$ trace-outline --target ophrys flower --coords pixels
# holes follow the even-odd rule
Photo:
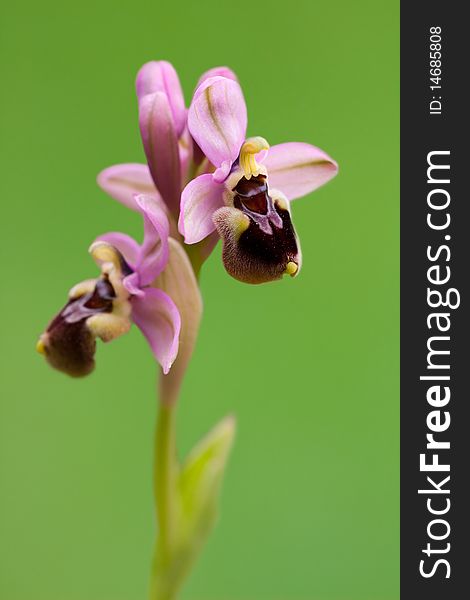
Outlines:
[[[164,206],[159,198],[141,195],[136,197],[135,201],[144,218],[144,238],[142,246],[125,234],[115,232],[100,236],[90,247],[90,253],[101,269],[101,275],[97,278],[84,281],[74,286],[69,293],[69,301],[40,337],[37,347],[52,366],[72,376],[80,377],[89,374],[95,367],[94,357],[97,337],[106,343],[127,332],[133,322],[141,329],[164,373],[168,372],[177,355],[181,321],[179,313],[172,299],[163,291],[152,286],[167,264],[169,252],[168,236],[169,225]]]
[[[223,241],[223,259],[226,270],[235,278],[248,283],[261,283],[281,278],[283,274],[296,275],[301,267],[301,251],[291,218],[290,201],[312,192],[337,174],[337,163],[320,149],[305,143],[288,143],[276,145],[269,149],[267,141],[261,137],[246,139],[247,112],[243,94],[237,81],[216,75],[203,81],[196,91],[188,113],[188,127],[192,136],[215,168],[214,172],[203,174],[188,183],[182,194],[179,229],[187,244],[197,243],[217,229]]]

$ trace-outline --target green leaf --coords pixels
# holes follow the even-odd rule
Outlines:
[[[210,531],[217,517],[220,489],[227,461],[235,434],[235,418],[230,416],[224,419],[206,435],[190,453],[182,468],[180,476],[180,492],[182,503],[182,513],[185,539],[202,542]]]
[[[176,504],[175,511],[174,530],[170,547],[161,544],[161,539],[157,540],[156,552],[154,563],[151,596],[152,600],[173,600],[201,551],[205,542],[217,519],[220,490],[230,450],[234,440],[236,424],[234,417],[229,416],[224,419],[203,438],[190,453],[178,473],[173,483],[177,488],[172,495]]]

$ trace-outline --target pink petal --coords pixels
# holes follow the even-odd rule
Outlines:
[[[122,283],[124,287],[131,295],[142,296],[144,295],[144,291],[140,288],[140,280],[138,272],[134,272],[124,278]]]
[[[138,210],[133,196],[138,193],[155,193],[156,189],[151,176],[147,165],[134,163],[127,164],[120,164],[112,166],[100,172],[97,178],[98,185],[110,196],[133,210]]]
[[[220,167],[224,163],[232,163],[238,156],[242,144],[245,139],[247,123],[247,112],[242,90],[237,82],[223,77],[212,77],[204,81],[195,92],[188,114],[188,126],[191,134],[203,152],[216,167]]]
[[[142,97],[139,104],[139,123],[146,156],[153,179],[161,195],[170,209],[174,214],[178,214],[181,188],[181,177],[178,140],[168,99],[164,92],[156,92]]]
[[[139,101],[143,96],[157,92],[162,92],[166,94],[174,121],[177,137],[181,135],[186,123],[186,111],[183,93],[179,79],[175,69],[168,61],[152,61],[143,65],[137,74],[136,83],[136,90]]]
[[[338,166],[335,161],[320,149],[307,143],[291,142],[272,146],[263,162],[267,169],[269,186],[273,189],[277,189],[284,193],[289,200],[294,200],[311,192],[327,182],[337,174]]]
[[[229,68],[225,66],[219,66],[221,67],[216,67],[209,70],[204,73],[200,78],[197,84],[196,89],[205,81],[210,78],[218,76],[233,80],[234,81],[238,81],[238,79],[234,72]]]
[[[141,249],[138,243],[134,239],[127,235],[119,232],[110,232],[100,236],[94,241],[102,241],[111,245],[119,251],[129,266],[134,269],[139,261],[141,253]]]
[[[141,249],[140,259],[137,268],[139,275],[140,286],[145,286],[151,284],[164,268],[168,260],[168,251],[169,222],[163,203],[154,197],[142,195],[138,195],[135,199],[138,206],[144,217],[144,240]]]
[[[223,205],[223,186],[214,181],[212,174],[203,174],[188,183],[182,193],[181,200],[181,209],[179,223],[179,231],[184,236],[186,244],[193,244],[199,242],[214,231],[215,227],[212,221],[212,214]]]
[[[132,318],[136,325],[141,329],[149,344],[156,359],[162,367],[164,374],[168,373],[178,353],[179,338],[181,325],[181,320],[179,312],[171,298],[163,291],[153,288],[145,288],[143,297],[136,296],[132,297]]]

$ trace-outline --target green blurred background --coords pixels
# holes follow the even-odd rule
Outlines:
[[[399,1],[227,3],[212,2],[26,2],[4,4],[1,25],[1,200],[2,294],[0,442],[1,446],[0,593],[1,600],[139,600],[145,598],[154,531],[151,484],[151,453],[155,411],[153,362],[138,329],[98,351],[98,370],[86,380],[74,381],[48,368],[34,350],[37,336],[60,307],[73,283],[97,274],[86,248],[96,235],[109,230],[125,231],[141,239],[140,219],[104,195],[94,183],[97,172],[110,164],[143,160],[133,85],[136,71],[146,60],[166,58],[177,67],[188,99],[201,72],[215,65],[229,64],[240,76],[249,109],[249,135],[264,135],[272,144],[292,140],[312,142],[329,152],[340,164],[340,176],[316,193],[295,203],[293,211],[305,258],[300,278],[254,288],[229,279],[221,266],[219,247],[205,266],[202,277],[205,311],[198,347],[185,384],[178,417],[179,444],[182,455],[220,418],[231,411],[238,416],[239,432],[223,492],[221,520],[183,593],[183,600],[390,600],[398,598],[398,458],[398,287]]]

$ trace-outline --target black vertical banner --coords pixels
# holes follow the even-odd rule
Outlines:
[[[470,177],[469,112],[468,87],[470,30],[464,13],[465,3],[435,1],[401,2],[401,600],[454,600],[469,597],[470,557],[470,339],[469,316],[470,244],[470,194],[467,183]]]

